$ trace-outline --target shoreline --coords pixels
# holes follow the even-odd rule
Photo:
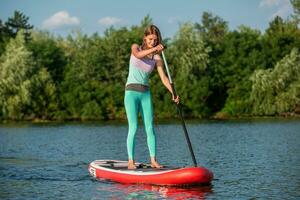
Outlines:
[[[127,119],[109,119],[105,120],[101,119],[62,119],[56,120],[42,119],[36,118],[34,119],[14,120],[8,119],[0,120],[0,124],[21,123],[19,124],[25,123],[40,124],[47,123],[51,124],[52,123],[59,123],[57,124],[64,123],[97,123],[104,124],[102,123],[111,124],[127,124]],[[204,118],[184,118],[185,122],[189,123],[204,122],[238,121],[254,121],[277,120],[300,120],[300,114],[295,116],[248,116],[228,117],[224,117],[220,118],[213,116],[214,117]],[[178,117],[174,117],[172,118],[155,118],[154,120],[154,124],[160,123],[158,124],[173,123],[181,123],[181,119]],[[139,121],[142,122],[142,118],[139,118]]]

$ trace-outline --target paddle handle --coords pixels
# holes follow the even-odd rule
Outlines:
[[[189,149],[193,162],[194,166],[197,167],[197,163],[192,146],[187,129],[185,123],[182,112],[181,105],[180,103],[175,105],[177,105],[177,108],[181,119],[182,125],[184,132],[185,137],[188,144]],[[165,56],[163,51],[162,50],[162,55],[164,63],[164,65],[166,69],[169,81],[171,85],[172,92],[175,98],[177,97],[176,91],[174,86],[173,82],[169,69]]]

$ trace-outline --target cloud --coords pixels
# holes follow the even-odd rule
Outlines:
[[[279,5],[281,0],[262,0],[259,5],[259,7],[268,7],[275,6]]]
[[[270,17],[270,19],[272,19],[277,16],[283,17],[283,18],[288,16],[289,13],[292,13],[292,9],[293,10],[289,0],[261,0],[259,6],[261,8],[268,8],[275,9],[275,11]]]
[[[80,24],[80,20],[76,17],[71,17],[67,11],[61,11],[56,13],[49,18],[43,22],[43,27],[49,29],[57,29],[63,27],[65,27],[76,26]]]
[[[126,23],[125,20],[121,19],[122,18],[110,17],[106,17],[102,18],[98,20],[98,24],[106,26],[119,25],[125,24]]]

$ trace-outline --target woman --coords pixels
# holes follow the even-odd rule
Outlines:
[[[135,137],[138,127],[138,114],[140,110],[141,112],[147,136],[147,142],[150,155],[151,167],[156,168],[161,168],[162,166],[156,161],[156,141],[153,123],[153,108],[151,96],[148,83],[150,74],[155,67],[156,66],[158,72],[161,80],[165,87],[172,93],[170,82],[164,72],[163,67],[163,62],[159,54],[163,51],[164,47],[161,43],[162,41],[159,29],[155,25],[151,25],[145,29],[142,45],[133,44],[131,48],[131,54],[129,66],[129,73],[125,89],[125,96],[124,100],[125,106],[129,127],[127,140],[128,162],[128,169],[136,169],[134,158]],[[176,97],[172,94],[172,98],[174,102],[179,103],[179,96]]]

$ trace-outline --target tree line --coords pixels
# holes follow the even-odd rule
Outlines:
[[[269,27],[263,32],[244,25],[234,30],[230,30],[227,22],[218,16],[208,12],[204,12],[199,22],[194,23],[188,22],[181,25],[174,37],[164,39],[164,45],[168,47],[165,52],[175,84],[176,89],[181,98],[184,115],[190,118],[206,118],[210,117],[221,118],[249,116],[300,116],[300,39],[299,18],[300,4],[298,0],[291,0],[295,13],[286,19],[277,16],[269,23]],[[109,27],[101,37],[97,32],[89,36],[79,31],[70,34],[66,37],[55,36],[46,31],[36,30],[29,22],[29,18],[19,11],[15,11],[14,15],[5,22],[0,21],[0,120],[31,120],[35,119],[52,120],[93,120],[126,119],[123,100],[124,96],[124,87],[127,79],[131,44],[136,43],[140,44],[143,33],[145,27],[152,23],[151,16],[146,16],[139,25],[117,28]],[[176,116],[176,109],[159,78],[158,73],[153,73],[150,79],[150,86],[153,97],[156,118],[170,118]]]

